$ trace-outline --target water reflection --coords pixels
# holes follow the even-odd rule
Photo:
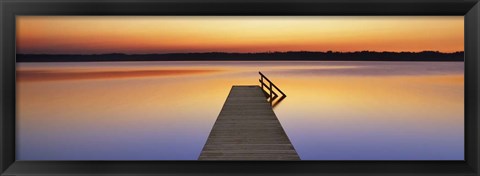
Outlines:
[[[193,74],[197,74],[217,72],[222,70],[214,70],[198,69],[196,70],[135,70],[121,71],[123,70],[110,71],[96,70],[92,71],[88,70],[23,70],[17,71],[17,81],[23,82],[24,81],[44,81],[67,80],[95,79],[104,79],[127,78],[140,77],[163,76],[172,76]]]
[[[258,70],[264,73],[289,96],[273,109],[302,159],[317,160],[363,160],[367,159],[384,160],[463,160],[463,63],[459,62],[244,62],[227,62],[113,62],[91,63],[18,63],[17,68],[17,157],[21,160],[192,160],[197,159],[232,85],[258,85]]]

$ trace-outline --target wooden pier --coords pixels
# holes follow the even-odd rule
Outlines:
[[[233,86],[221,111],[215,123],[204,147],[200,155],[199,160],[298,160],[300,159],[289,139],[272,109],[273,95],[272,91],[275,86],[265,77],[269,84],[264,83],[264,75],[260,73],[262,77],[260,81],[262,86],[255,85],[247,86]]]

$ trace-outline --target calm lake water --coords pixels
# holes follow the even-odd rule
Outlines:
[[[231,61],[219,62],[161,61],[154,62],[21,63],[17,63],[17,159],[22,160],[196,160],[223,105],[232,85],[258,85],[258,70],[263,73],[289,96],[273,109],[302,160],[464,160],[464,62],[344,62],[322,61]]]

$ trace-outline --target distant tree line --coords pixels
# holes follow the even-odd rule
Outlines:
[[[235,53],[217,52],[195,53],[179,53],[157,54],[123,54],[119,53],[79,55],[75,54],[17,54],[16,59],[17,62],[75,62],[108,61],[280,61],[284,60],[313,61],[464,61],[464,51],[449,53],[444,53],[436,51],[408,52],[383,52],[367,51],[345,52],[336,52],[332,51],[322,52],[300,51],[291,51],[289,52],[272,52],[250,53]]]

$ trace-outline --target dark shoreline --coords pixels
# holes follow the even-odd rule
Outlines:
[[[118,54],[120,53],[104,54],[78,55],[72,54],[16,54],[16,62],[99,62],[122,61],[445,61],[464,62],[464,52],[444,53],[434,51],[412,52],[372,52],[368,51],[354,52],[301,52],[275,52],[253,53],[224,53],[220,52],[198,53],[180,53],[158,54]]]

